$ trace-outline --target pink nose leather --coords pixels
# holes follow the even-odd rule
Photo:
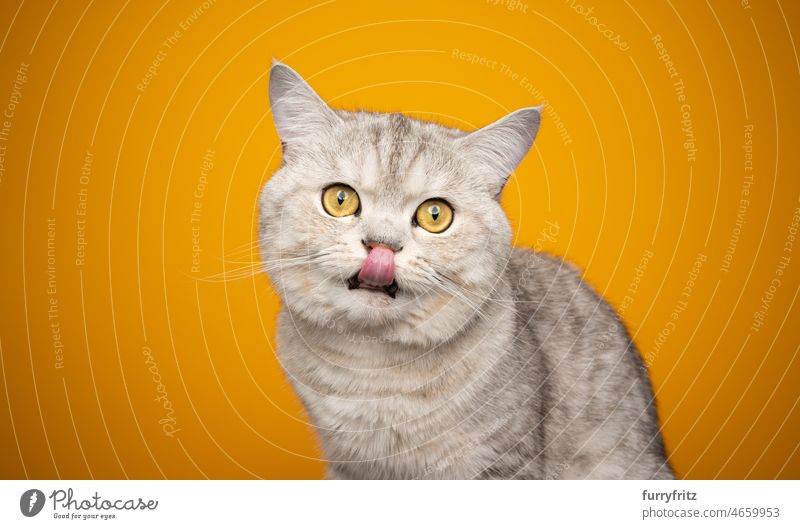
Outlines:
[[[391,285],[394,279],[394,250],[385,246],[378,245],[371,248],[368,255],[361,268],[358,275],[359,281],[375,286],[386,286]]]

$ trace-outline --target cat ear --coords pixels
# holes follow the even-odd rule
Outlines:
[[[273,59],[269,80],[269,99],[274,122],[282,143],[286,145],[318,133],[323,127],[328,127],[340,119],[338,115],[321,99],[301,76],[290,67]]]
[[[470,133],[459,140],[466,157],[482,171],[487,174],[491,191],[499,196],[510,175],[517,167],[531,148],[539,128],[544,106],[522,108],[511,113],[489,125]]]

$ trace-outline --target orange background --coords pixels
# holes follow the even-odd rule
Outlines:
[[[592,3],[476,0],[467,2],[77,2],[3,2],[0,11],[0,110],[10,111],[0,122],[2,259],[0,431],[2,478],[318,478],[324,471],[317,443],[275,357],[273,336],[278,301],[266,278],[258,272],[254,244],[258,190],[279,164],[280,151],[267,103],[267,72],[273,55],[295,68],[335,107],[402,111],[469,129],[485,124],[518,107],[549,102],[535,148],[512,179],[503,200],[519,243],[565,256],[586,270],[586,278],[621,311],[651,369],[668,452],[679,476],[691,478],[800,478],[798,376],[800,254],[791,241],[800,188],[799,64],[795,45],[800,19],[798,2],[644,1]],[[672,79],[655,41],[661,42],[675,69]],[[765,315],[756,317],[766,290],[770,298]],[[752,125],[752,152],[745,148],[745,128]],[[741,220],[737,222],[743,190],[750,190]]]

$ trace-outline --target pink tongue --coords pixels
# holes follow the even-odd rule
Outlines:
[[[394,252],[389,248],[382,246],[375,246],[370,251],[358,274],[359,281],[364,282],[373,286],[388,286],[394,281]]]

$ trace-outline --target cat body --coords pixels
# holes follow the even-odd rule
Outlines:
[[[279,359],[320,437],[330,477],[367,479],[508,478],[672,478],[664,453],[651,386],[639,354],[614,310],[587,285],[572,266],[546,255],[512,247],[510,226],[498,200],[506,181],[533,144],[541,116],[541,108],[525,108],[471,134],[396,114],[336,111],[327,106],[295,71],[277,62],[271,70],[270,95],[273,115],[283,146],[283,164],[265,186],[261,196],[260,235],[264,265],[283,302],[277,336]]]

